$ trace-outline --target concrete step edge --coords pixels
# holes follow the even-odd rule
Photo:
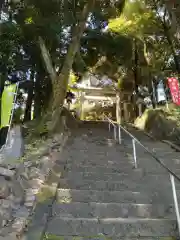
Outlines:
[[[175,222],[177,221],[176,218],[171,219],[167,219],[151,218],[138,218],[134,217],[128,218],[120,218],[122,217],[114,218],[84,218],[68,217],[64,217],[58,216],[53,218],[57,219],[55,218],[60,219],[66,221],[85,221],[94,222],[92,221],[99,223],[104,222],[104,223],[108,222],[111,223],[115,222],[122,223],[141,223],[149,221],[154,222]]]
[[[86,205],[90,206],[93,205],[116,205],[125,207],[130,205],[139,206],[163,206],[166,207],[164,206],[168,207],[166,206],[174,207],[174,205],[169,203],[169,205],[168,205],[164,203],[160,204],[162,203],[154,203],[156,204],[148,203],[125,203],[121,202],[123,203],[119,202],[119,203],[114,202],[110,203],[98,202],[91,202],[93,201],[86,203],[78,202],[62,203],[58,203],[58,202],[55,204],[60,205],[66,205],[68,206],[72,204],[72,205],[79,204],[82,206],[83,204]]]
[[[138,218],[150,218],[165,219],[169,219],[174,218],[175,214],[174,206],[173,206],[169,204],[140,204],[128,203],[130,204],[124,203],[126,204],[120,203],[122,204],[116,203],[91,203],[93,202],[85,203],[78,203],[73,202],[66,204],[68,203],[58,203],[56,202],[53,207],[53,216],[62,216],[66,217],[73,216],[71,217],[93,218],[97,217],[98,218],[133,218],[131,217]]]
[[[160,237],[140,237],[142,236],[138,237],[120,237],[112,236],[114,237],[109,237],[103,234],[100,234],[96,236],[88,236],[90,237],[84,236],[64,236],[60,235],[56,236],[52,235],[47,235],[46,238],[48,240],[175,240],[175,238],[170,236]]]

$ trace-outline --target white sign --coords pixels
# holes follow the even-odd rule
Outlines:
[[[166,101],[166,94],[165,93],[163,81],[160,81],[157,86],[157,90],[156,88],[157,94],[157,102]]]

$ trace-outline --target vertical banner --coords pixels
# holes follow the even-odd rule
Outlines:
[[[180,94],[179,87],[179,83],[177,78],[171,77],[173,78],[168,78],[168,83],[170,90],[173,103],[179,106],[180,106]]]
[[[11,114],[14,106],[14,102],[17,86],[17,84],[13,84],[5,87],[2,95],[1,104],[1,128],[4,127],[9,126],[11,118]]]

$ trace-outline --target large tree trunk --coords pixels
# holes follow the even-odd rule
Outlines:
[[[74,60],[76,54],[79,49],[80,44],[80,40],[83,34],[86,24],[87,19],[90,12],[93,7],[96,0],[88,0],[83,9],[81,17],[75,26],[74,30],[72,34],[72,39],[67,51],[67,52],[61,71],[59,75],[58,76],[53,66],[48,49],[46,47],[45,43],[41,37],[39,39],[39,44],[41,51],[42,57],[45,64],[46,69],[48,72],[52,82],[52,91],[53,89],[52,99],[49,105],[49,109],[51,113],[51,119],[50,123],[48,118],[49,114],[47,114],[47,118],[45,117],[43,121],[44,121],[49,122],[47,127],[49,131],[53,132],[53,131],[57,129],[57,131],[60,124],[60,117],[64,101],[67,91],[70,71],[71,71]]]
[[[139,74],[138,69],[139,71],[138,65],[139,67],[139,61],[138,50],[137,39],[133,39],[133,47],[134,63],[133,71],[134,73],[134,88],[136,95],[134,96],[137,96],[138,92],[139,78]],[[136,116],[138,116],[138,107],[136,103],[136,99],[135,97],[131,100],[133,100],[135,115]]]
[[[134,39],[133,41],[134,45],[133,43],[133,48],[134,54],[133,52],[134,58],[134,66],[133,70],[134,74],[134,88],[136,89],[134,89],[137,94],[138,90],[139,80],[138,76],[139,78],[138,73],[138,67],[139,61],[138,56],[138,52],[137,39]]]
[[[31,119],[32,106],[33,96],[33,82],[31,86],[30,84],[28,91],[28,95],[27,99],[25,112],[24,117],[24,122],[30,121]]]
[[[53,98],[51,103],[52,109],[53,111],[59,109],[63,106],[64,98],[65,100],[68,85],[69,75],[71,69],[74,61],[75,56],[79,48],[80,42],[80,40],[83,34],[88,16],[93,6],[94,6],[95,0],[88,0],[87,4],[85,5],[83,10],[82,13],[81,18],[77,24],[72,35],[72,39],[67,52],[64,62],[63,66],[59,75],[58,77],[53,67],[52,61],[49,53],[42,38],[39,38],[39,44],[44,62],[47,70],[51,78],[53,87]]]
[[[161,22],[164,32],[164,34],[167,40],[169,45],[170,45],[174,60],[177,72],[180,74],[180,66],[179,61],[173,41],[173,36],[175,39],[175,34],[180,41],[180,27],[178,23],[177,18],[173,11],[173,2],[171,1],[166,1],[164,0],[164,3],[165,9],[163,18],[162,19],[159,15],[160,20],[161,18]],[[167,16],[166,12],[168,12],[171,20],[171,30],[167,24],[166,20]],[[154,8],[157,13],[159,12],[158,5],[158,1],[153,0],[154,6]]]
[[[121,109],[121,95],[120,90],[119,88],[116,94],[116,119],[119,124],[121,124],[122,120]]]
[[[2,10],[3,6],[5,2],[5,0],[0,0],[0,13]]]
[[[53,85],[53,94],[54,92],[53,107],[54,109],[58,108],[63,105],[64,99],[66,96],[67,89],[68,85],[69,75],[70,71],[71,71],[75,56],[79,48],[80,42],[80,40],[83,34],[88,16],[95,1],[96,0],[89,0],[87,4],[85,6],[83,10],[81,18],[79,22],[75,28],[74,32],[72,35],[72,40],[67,53],[62,69],[60,74]]]
[[[180,27],[179,16],[179,12],[178,10],[180,9],[176,9],[175,4],[177,5],[177,8],[180,8],[179,3],[176,4],[176,0],[174,0],[172,1],[164,1],[165,5],[170,17],[171,21],[171,28],[172,32],[176,35],[177,39],[180,40]],[[178,1],[180,0],[177,0]]]
[[[163,24],[164,32],[164,33],[167,39],[169,45],[170,45],[173,56],[176,69],[179,74],[180,74],[180,67],[179,58],[176,52],[176,50],[174,46],[174,44],[172,40],[172,38],[170,34],[169,30],[165,23]]]
[[[42,77],[42,72],[39,70],[37,71],[36,80],[34,86],[34,119],[39,119],[41,116],[42,111],[41,96],[41,89],[42,91],[41,86],[42,78],[43,76],[44,78],[44,74]]]
[[[4,89],[6,79],[7,75],[2,73],[1,75],[0,73],[0,117],[1,115],[1,109],[2,111],[1,106],[1,102],[2,96]],[[1,124],[1,117],[0,119],[0,126]]]

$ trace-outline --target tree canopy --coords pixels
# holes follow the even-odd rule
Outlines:
[[[9,1],[3,0],[0,5],[0,72],[1,94],[6,80],[15,81],[25,81],[24,88],[28,95],[28,101],[25,120],[30,118],[30,110],[34,101],[34,117],[39,118],[47,111],[56,111],[62,105],[67,92],[69,79],[74,82],[79,81],[85,72],[90,72],[101,76],[106,75],[121,85],[123,89],[132,93],[140,85],[144,85],[149,86],[151,81],[154,76],[162,75],[165,76],[171,73],[180,73],[179,52],[179,27],[180,22],[178,12],[180,7],[178,1],[173,1],[173,6],[168,1],[144,0],[110,0],[45,0],[41,1],[29,0],[13,0]]]

